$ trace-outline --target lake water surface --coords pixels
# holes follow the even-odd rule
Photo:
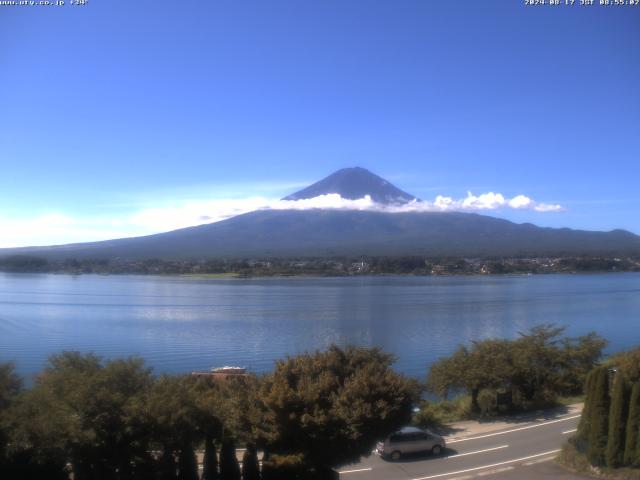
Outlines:
[[[30,375],[41,369],[48,355],[65,350],[92,351],[105,357],[140,355],[158,372],[185,372],[223,365],[240,365],[260,373],[271,369],[275,358],[336,344],[378,345],[398,356],[396,368],[412,376],[423,377],[430,362],[473,340],[494,337],[515,338],[518,333],[543,322],[567,326],[567,333],[576,336],[593,330],[610,340],[609,352],[640,344],[640,273],[584,275],[304,278],[217,279],[162,276],[122,276],[23,274],[0,274],[0,361],[15,360],[20,373]]]

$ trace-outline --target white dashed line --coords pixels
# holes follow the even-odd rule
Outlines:
[[[455,440],[449,440],[445,443],[450,444],[473,440],[485,438],[525,430],[544,426],[573,419],[580,417],[582,415],[575,415],[569,417],[540,423],[536,424],[509,430],[482,435],[466,438]]]
[[[337,473],[341,474],[345,474],[361,472],[370,471],[373,469],[370,466],[369,468],[365,468],[349,470],[340,471]]]
[[[439,474],[423,477],[418,477],[411,480],[428,480],[434,478],[438,478],[446,476],[453,475],[461,474],[473,471],[483,470],[504,465],[511,463],[521,462],[527,460],[534,458],[551,455],[557,453],[561,450],[559,449],[550,451],[510,460],[482,466],[462,470]]]
[[[515,469],[514,468],[513,466],[506,466],[508,467],[504,467],[487,471],[478,473],[477,476],[483,476],[495,474],[511,470]]]
[[[565,434],[573,433],[577,431],[577,428],[576,428],[574,429],[573,429],[565,431],[562,432],[563,436]]]
[[[445,458],[450,459],[451,459],[470,455],[483,453],[497,450],[507,448],[510,446],[508,445],[502,445],[500,446],[494,447],[486,449],[470,452],[451,455]]]
[[[521,464],[524,466],[531,466],[540,463],[551,461],[555,459],[554,455],[553,456],[547,457],[535,460]]]

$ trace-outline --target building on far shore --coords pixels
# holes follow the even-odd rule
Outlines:
[[[238,378],[247,377],[246,368],[242,367],[226,366],[224,367],[213,368],[209,371],[201,372],[195,371],[191,373],[192,376],[208,378],[215,381],[226,380],[230,378]]]

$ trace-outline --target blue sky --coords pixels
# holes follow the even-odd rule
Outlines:
[[[524,6],[524,2],[348,1],[154,1],[92,0],[85,6],[43,7],[0,7],[0,110],[3,120],[0,137],[0,246],[60,243],[149,233],[179,227],[186,216],[214,217],[212,210],[239,211],[283,196],[344,166],[364,166],[425,200],[441,195],[455,199],[496,191],[508,199],[522,194],[538,202],[563,206],[560,211],[502,208],[485,212],[520,222],[590,229],[624,228],[640,234],[640,166],[640,7]]]

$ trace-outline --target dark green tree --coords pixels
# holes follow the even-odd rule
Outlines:
[[[594,383],[596,375],[596,369],[594,369],[587,375],[584,388],[585,398],[582,412],[577,431],[576,439],[584,444],[588,441],[589,434],[591,426],[591,412],[594,399],[593,391],[594,389]]]
[[[637,455],[640,453],[640,446],[639,442],[640,438],[640,382],[635,382],[632,387],[629,404],[629,413],[627,418],[626,429],[625,448],[622,462],[626,465],[635,467],[640,466],[640,456]]]
[[[221,449],[220,460],[220,476],[221,480],[240,480],[241,476],[240,467],[237,459],[235,443],[231,438],[228,437],[223,440]]]
[[[162,455],[160,459],[160,476],[161,480],[177,480],[177,465],[175,459],[173,448],[169,446],[168,442],[164,447]]]
[[[7,411],[21,391],[22,387],[22,380],[15,372],[15,365],[10,362],[0,364],[0,465],[4,464],[5,458],[6,448],[8,440],[8,424]]]
[[[78,480],[93,478],[126,480],[132,477],[136,463],[148,455],[148,432],[136,417],[137,406],[152,380],[150,373],[139,359],[116,360],[103,364],[98,357],[72,352],[65,352],[50,358],[47,365],[31,390],[25,393],[12,415],[15,423],[12,441],[13,448],[46,465],[71,461],[74,477]]]
[[[561,340],[562,352],[561,369],[558,380],[559,392],[566,394],[580,394],[584,393],[584,387],[587,376],[592,369],[596,367],[601,359],[603,350],[606,346],[608,342],[593,331],[583,336],[575,338],[564,338]]]
[[[12,362],[8,362],[4,363],[0,363],[0,411],[6,410],[21,392],[23,383],[21,377],[15,373],[15,364]]]
[[[10,362],[0,364],[0,478],[9,478],[10,463],[8,448],[11,426],[10,428],[12,415],[8,411],[18,396],[22,388],[22,380],[15,372],[15,365]]]
[[[441,359],[431,366],[427,381],[427,388],[445,399],[450,391],[463,390],[467,391],[471,397],[471,409],[473,413],[480,413],[480,406],[478,402],[479,394],[483,389],[505,387],[513,376],[511,353],[511,343],[504,340],[486,340],[473,343],[470,350],[461,345],[451,357]]]
[[[191,478],[189,469],[193,462],[193,445],[201,442],[204,437],[202,427],[202,412],[198,405],[194,379],[189,376],[165,376],[159,378],[150,390],[147,399],[147,411],[153,431],[152,435],[154,443],[160,446],[163,451],[163,479],[176,478],[176,467],[174,457],[177,453],[183,478]]]
[[[591,464],[597,466],[603,466],[606,462],[605,455],[606,451],[609,420],[610,399],[609,392],[609,375],[607,367],[598,367],[595,371],[591,391],[586,394],[592,396],[590,411],[588,442],[587,457]]]
[[[236,424],[234,420],[239,413],[236,409],[232,413],[226,409],[230,404],[235,407],[233,400],[226,397],[233,392],[224,387],[231,381],[218,382],[208,378],[198,378],[194,385],[194,389],[196,397],[196,406],[199,411],[199,427],[204,437],[203,480],[217,480],[219,476],[219,465],[215,440],[223,437],[223,432],[234,432]],[[237,398],[241,394],[234,391],[232,397]],[[229,428],[225,429],[228,424],[232,424]]]
[[[179,472],[178,477],[179,480],[198,480],[198,468],[196,456],[193,446],[190,441],[186,441],[183,445],[179,452],[179,457],[178,468]]]
[[[244,453],[242,463],[242,476],[243,480],[260,480],[260,471],[259,464],[256,447],[252,444],[248,444]]]
[[[361,456],[369,453],[378,439],[393,432],[410,421],[413,405],[419,397],[419,390],[416,383],[390,369],[394,357],[375,348],[371,349],[352,347],[343,349],[333,346],[326,351],[300,355],[277,362],[274,372],[266,377],[262,384],[262,399],[266,414],[264,438],[274,456],[299,456],[311,472],[323,473],[331,471],[333,467],[358,460]]]
[[[625,432],[629,405],[629,397],[630,393],[626,379],[619,373],[615,373],[613,381],[613,387],[609,417],[609,426],[607,439],[606,458],[607,467],[616,468],[622,466],[625,449],[625,442],[626,436]]]
[[[560,337],[565,328],[552,325],[539,325],[522,334],[514,343],[514,374],[513,385],[525,401],[531,401],[538,400],[544,402],[552,401],[557,393],[562,390],[561,378],[566,369],[567,352],[561,348]]]
[[[619,370],[624,373],[625,377],[631,382],[640,381],[640,347],[635,349],[614,355],[611,363]]]
[[[219,476],[218,469],[218,460],[213,435],[210,433],[205,436],[205,447],[203,463],[203,471],[202,480],[218,480]]]
[[[447,400],[450,392],[462,389],[466,390],[468,386],[465,380],[465,372],[468,362],[469,352],[466,347],[460,346],[451,356],[441,358],[432,364],[428,373],[426,386],[427,390],[445,400]]]
[[[552,402],[558,394],[573,394],[581,391],[587,374],[601,356],[605,341],[593,333],[577,338],[561,338],[564,329],[553,325],[541,325],[521,334],[517,340],[491,339],[473,342],[470,347],[461,346],[449,357],[441,359],[432,365],[428,375],[427,386],[428,390],[444,398],[452,391],[465,391],[470,395],[472,412],[478,413],[481,409],[477,399],[483,390],[506,390],[511,392],[516,406],[529,407]]]

